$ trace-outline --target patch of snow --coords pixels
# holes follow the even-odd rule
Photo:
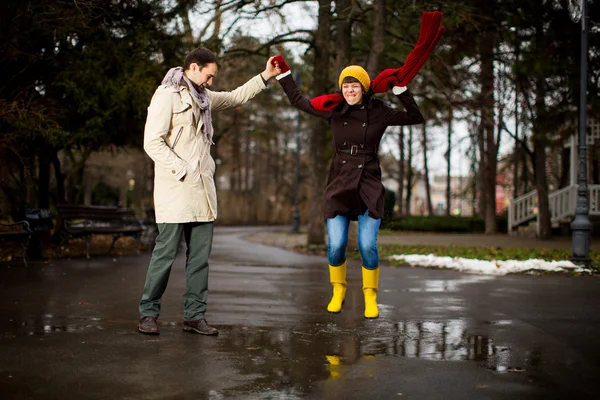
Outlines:
[[[502,261],[494,260],[490,261],[486,260],[472,259],[458,257],[440,256],[436,256],[432,254],[425,255],[413,254],[401,254],[388,257],[390,260],[399,261],[403,261],[412,266],[418,266],[453,269],[464,272],[481,274],[498,275],[505,275],[511,273],[519,273],[529,271],[539,271],[562,272],[568,271],[575,272],[586,272],[584,268],[578,266],[570,261],[547,261],[539,259],[531,259],[523,261],[511,260]]]

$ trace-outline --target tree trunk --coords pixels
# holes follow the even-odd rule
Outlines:
[[[231,185],[232,190],[238,195],[242,190],[243,173],[242,158],[242,150],[241,131],[240,134],[231,135],[232,149],[232,158],[233,168],[232,179],[233,181]],[[237,117],[238,113],[233,113],[233,123],[236,127],[238,123]]]
[[[374,16],[373,27],[373,33],[370,52],[367,63],[367,71],[372,79],[375,77],[379,69],[379,61],[384,50],[385,46],[385,23],[386,9],[385,0],[374,0],[373,3]]]
[[[90,174],[84,172],[82,185],[83,189],[83,205],[92,205],[92,178]]]
[[[189,7],[186,2],[178,1],[178,2],[181,9],[179,13],[183,26],[183,34],[184,42],[192,46],[194,42],[194,38],[189,16]]]
[[[42,148],[42,151],[38,155],[38,202],[37,204],[39,208],[45,209],[49,209],[50,205],[50,200],[49,202],[50,194],[50,158],[49,156],[51,152],[46,148]]]
[[[477,215],[482,218],[485,218],[487,205],[485,199],[486,187],[487,183],[485,178],[486,164],[487,162],[485,144],[484,131],[481,120],[477,129],[477,141],[479,157],[479,167],[476,174],[477,188],[477,197],[478,211]]]
[[[538,237],[546,239],[551,237],[551,222],[548,197],[548,186],[546,172],[546,146],[543,140],[535,141],[534,142],[535,166],[535,172],[536,188],[538,195],[538,208],[539,216]]]
[[[86,165],[87,161],[91,155],[92,149],[87,147],[80,151],[71,149],[69,155],[71,159],[71,168],[75,171],[71,174],[70,181],[69,193],[67,201],[72,204],[82,204],[84,193],[84,181]]]
[[[527,154],[524,148],[522,143],[521,145],[520,154],[519,154],[521,159],[520,163],[521,169],[521,194],[525,194],[529,192],[531,187],[530,182],[531,181]],[[522,140],[525,140],[525,135],[523,135]]]
[[[447,168],[446,197],[446,214],[447,216],[451,215],[451,160],[452,138],[452,133],[453,111],[451,106],[448,111],[448,123],[447,146],[446,158],[447,160]]]
[[[250,135],[249,130],[246,125],[244,140],[245,138],[244,151],[244,166],[243,191],[249,194],[250,186]]]
[[[220,32],[222,21],[222,12],[223,14],[222,5],[222,0],[216,0],[214,8],[214,28],[211,37],[207,41],[205,45],[212,50],[216,54],[220,54],[222,46],[222,42],[220,36]]]
[[[409,130],[408,143],[407,145],[408,149],[407,172],[407,185],[406,202],[405,211],[406,215],[411,215],[411,206],[410,208],[412,197],[413,173],[412,165],[413,151],[413,131],[412,126],[409,126]]]
[[[495,33],[491,27],[483,32],[480,44],[481,70],[480,76],[481,92],[481,122],[484,140],[484,151],[481,158],[485,160],[482,170],[483,190],[483,200],[485,203],[485,234],[491,234],[496,233],[496,186],[497,164],[497,149],[494,125],[494,65]],[[491,16],[494,14],[490,13],[485,15]]]
[[[315,118],[311,121],[311,128],[309,145],[310,169],[310,180],[311,192],[309,201],[308,238],[308,244],[325,244],[324,233],[325,229],[324,216],[324,197],[327,174],[327,159],[325,150],[330,143],[328,133],[329,127],[326,120]],[[331,2],[327,0],[319,0],[318,25],[315,40],[315,52],[313,74],[313,87],[315,96],[327,93],[329,81],[329,70],[330,52]]]
[[[477,136],[472,135],[472,145],[470,171],[473,177],[470,181],[470,186],[472,213],[470,213],[474,216],[480,216],[480,209],[481,205],[478,202],[478,190],[480,186],[480,173],[477,167],[478,164],[477,159],[479,143],[479,136],[478,131]]]
[[[546,170],[546,163],[547,157],[546,153],[547,141],[546,135],[543,129],[543,120],[545,117],[545,95],[546,91],[544,77],[539,75],[536,79],[536,118],[534,124],[534,133],[533,137],[534,151],[534,170],[535,186],[538,196],[538,237],[546,239],[551,237],[551,222],[548,195],[548,186]]]
[[[340,73],[342,69],[350,63],[351,57],[351,22],[352,0],[335,0],[335,8],[337,19],[335,24],[337,33],[335,40],[336,51],[335,72]]]
[[[535,101],[535,117],[533,125],[534,165],[535,186],[538,194],[538,236],[545,239],[551,237],[551,221],[548,196],[548,186],[546,170],[546,149],[548,142],[544,125],[546,114],[545,98],[546,92],[544,76],[539,72],[535,79],[536,100]],[[546,50],[544,44],[544,40],[543,21],[541,17],[536,19],[535,46],[538,55],[542,55]],[[544,6],[542,0],[536,0],[535,7],[538,11],[540,16],[543,15],[542,11]]]
[[[428,159],[427,154],[427,132],[426,125],[425,122],[422,126],[423,131],[422,138],[422,144],[424,167],[424,177],[426,192],[426,197],[428,213],[430,216],[434,215],[431,197],[431,187],[429,179]]]
[[[65,180],[65,176],[62,172],[60,161],[58,157],[58,153],[55,149],[52,154],[51,161],[53,166],[54,174],[56,181],[57,188],[56,199],[56,204],[61,204],[66,203]]]
[[[494,176],[496,177],[498,173],[498,151],[500,147],[501,143],[501,137],[503,129],[504,123],[504,104],[500,103],[498,110],[498,117],[496,134],[496,138],[494,142],[494,152],[493,156],[494,164]],[[497,180],[495,177],[494,182],[494,187],[497,188]],[[494,189],[494,198],[496,198],[495,193]],[[496,209],[497,207],[497,201],[496,203]],[[494,214],[494,220],[496,219]]]
[[[513,198],[516,198],[520,196],[519,185],[520,183],[519,178],[520,158],[521,145],[519,141],[519,126],[518,91],[516,91],[515,119],[515,140],[513,158]]]
[[[403,209],[404,203],[403,204],[404,194],[404,189],[405,167],[405,163],[404,140],[404,127],[400,126],[398,141],[399,153],[400,155],[399,160],[398,189],[398,202],[397,200],[398,208],[398,215],[400,216],[404,215]]]
[[[520,124],[519,115],[519,86],[518,79],[515,88],[515,140],[513,158],[513,198],[516,198],[520,196],[519,185],[519,170],[520,158],[519,151],[520,147],[519,136],[519,122]],[[521,43],[518,43],[515,49],[515,62],[518,63],[520,55],[520,50]]]

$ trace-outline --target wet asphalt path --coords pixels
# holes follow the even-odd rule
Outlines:
[[[348,293],[342,314],[332,315],[324,311],[330,295],[326,259],[255,244],[242,239],[256,228],[217,228],[211,262],[208,321],[220,329],[219,337],[206,337],[182,332],[183,250],[175,264],[163,302],[160,336],[146,336],[136,332],[137,309],[149,256],[61,260],[48,263],[35,263],[29,268],[0,266],[0,399],[447,399],[596,399],[600,390],[600,285],[599,277],[531,276],[488,277],[434,269],[381,267],[380,319],[364,321],[359,262],[349,262]]]

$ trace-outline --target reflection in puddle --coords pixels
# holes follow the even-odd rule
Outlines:
[[[483,321],[476,324],[466,319],[434,320],[410,320],[394,322],[385,319],[367,322],[349,319],[336,322],[332,321],[298,325],[282,328],[246,326],[220,326],[220,336],[213,343],[217,351],[232,362],[239,374],[245,378],[242,384],[212,393],[210,398],[267,398],[283,398],[292,399],[305,397],[317,382],[361,377],[368,378],[378,373],[377,369],[386,364],[380,361],[392,357],[418,358],[427,360],[453,362],[475,362],[482,367],[501,373],[518,372],[535,370],[541,362],[541,353],[538,348],[533,350],[520,348],[515,344],[495,340],[493,336],[502,337],[504,332],[520,327],[510,320]],[[101,330],[112,322],[92,317],[83,318],[58,316],[47,314],[38,319],[12,325],[22,335],[42,335]],[[179,324],[167,324],[164,328],[180,331]],[[119,334],[109,329],[107,335]]]
[[[524,365],[535,366],[539,358],[539,351],[528,351],[523,354],[516,354],[509,345],[497,343],[490,337],[469,332],[469,327],[463,319],[437,321],[404,321],[389,325],[381,324],[372,332],[361,335],[340,334],[334,341],[335,346],[333,354],[339,355],[344,363],[353,363],[358,361],[361,357],[382,355],[445,361],[476,361],[486,368],[499,372],[516,371],[522,371]],[[506,320],[499,321],[488,321],[487,324],[503,327],[512,325],[512,321]]]
[[[290,398],[303,397],[301,391],[311,387],[312,382],[323,380],[335,380],[348,375],[354,377],[372,373],[379,366],[381,357],[401,357],[453,362],[474,361],[483,367],[500,373],[530,371],[538,366],[541,358],[539,350],[519,349],[507,343],[495,342],[491,337],[475,332],[467,320],[454,319],[437,321],[402,321],[395,323],[380,321],[374,324],[358,324],[347,327],[331,322],[287,329],[233,327],[227,328],[220,337],[220,350],[227,354],[233,354],[241,360],[238,364],[241,373],[252,377],[252,383],[226,390],[225,396],[234,396],[249,392],[262,394],[266,391]],[[512,329],[512,320],[485,321],[486,331]]]
[[[329,379],[336,379],[342,376],[342,374],[340,370],[340,367],[342,363],[341,357],[336,355],[327,355],[326,358],[329,364],[329,368],[330,374],[328,378]]]
[[[485,281],[495,279],[491,276],[479,275],[475,275],[471,276],[466,276],[455,279],[435,280],[427,280],[423,281],[424,287],[414,287],[405,289],[402,291],[415,292],[456,292],[460,290],[460,286],[465,284],[478,283]]]
[[[43,335],[63,332],[67,332],[71,333],[75,332],[79,333],[93,329],[101,331],[105,329],[100,323],[102,319],[95,317],[78,317],[72,316],[66,317],[54,316],[50,314],[46,314],[40,319],[33,319],[21,322],[18,326],[13,326],[14,330],[3,333],[5,337],[14,337],[24,335],[32,336],[33,335]]]
[[[362,346],[362,353],[371,354],[382,354],[438,360],[474,360],[485,351],[484,349],[490,341],[487,337],[467,334],[464,320],[449,320],[445,321],[417,321],[399,322],[392,328],[388,328],[388,335],[392,334],[392,338],[376,337],[366,341]]]

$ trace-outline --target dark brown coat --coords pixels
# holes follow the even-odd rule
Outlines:
[[[333,218],[337,215],[346,216],[354,220],[368,209],[370,217],[380,220],[383,216],[385,191],[381,179],[381,172],[378,151],[381,139],[388,126],[418,124],[423,122],[423,117],[412,95],[408,90],[397,96],[404,106],[406,111],[396,110],[386,106],[383,102],[368,95],[364,96],[362,104],[350,105],[345,101],[332,111],[318,111],[313,108],[309,99],[302,95],[291,75],[287,75],[279,80],[291,104],[295,107],[315,116],[328,119],[332,132],[336,151],[331,164],[326,189],[325,218]]]

